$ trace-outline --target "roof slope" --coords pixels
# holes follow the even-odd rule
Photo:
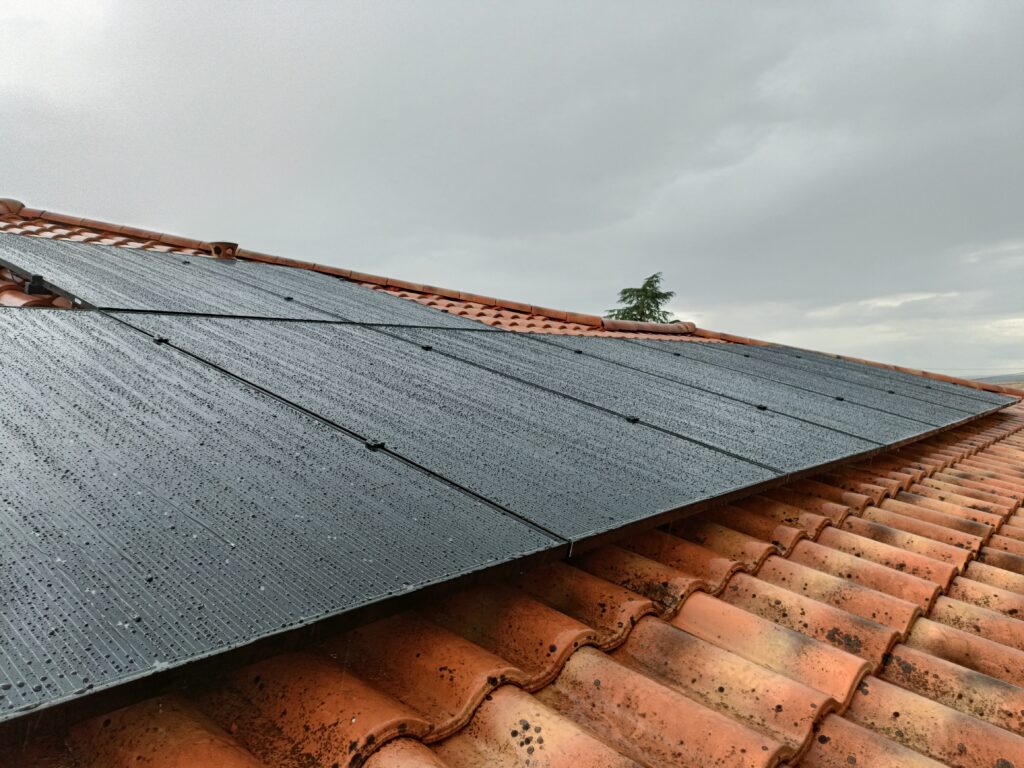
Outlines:
[[[910,761],[912,755],[858,726],[953,764],[1002,764],[1017,748],[1016,695],[1021,561],[1018,408],[1000,412],[1016,399],[985,388],[712,333],[686,324],[616,326],[595,318],[462,295],[440,308],[432,289],[276,259],[225,243],[204,243],[48,214],[3,201],[0,257],[11,283],[0,290],[7,397],[0,406],[5,542],[0,713],[10,735],[104,709],[164,685],[192,683],[191,692],[145,703],[73,729],[55,760],[115,765],[169,759],[180,765],[437,764],[750,764]],[[904,661],[920,650],[967,668],[927,674],[943,692],[967,680],[988,698],[943,701],[972,720],[907,699],[890,669],[895,646]],[[295,654],[279,651],[367,622],[411,603],[420,607]],[[902,701],[899,725],[887,727],[854,690],[886,707]],[[200,674],[267,659],[206,688],[193,685]],[[515,580],[450,595],[498,567]]]
[[[308,650],[274,657],[189,691],[148,701],[86,722],[22,759],[24,765],[119,767],[213,765],[230,767],[329,765],[398,768],[681,766],[1013,766],[1024,751],[1024,515],[1024,408],[1017,408],[812,481],[801,481],[659,531],[640,533],[571,561],[528,569],[510,583],[476,588],[339,636]]]

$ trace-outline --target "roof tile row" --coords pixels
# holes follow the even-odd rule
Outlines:
[[[49,765],[105,766],[365,766],[372,768],[503,766],[936,766],[1011,766],[1024,764],[1024,521],[1024,406],[1014,408],[871,460],[626,539],[573,560],[526,571],[511,583],[478,587],[344,634],[304,651],[278,655],[186,692],[144,702],[77,725],[48,754]]]

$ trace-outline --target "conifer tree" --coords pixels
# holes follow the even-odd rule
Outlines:
[[[661,282],[662,274],[659,272],[647,277],[639,288],[623,288],[619,293],[618,303],[625,306],[607,311],[606,317],[610,319],[646,322],[666,323],[674,320],[673,316],[662,308],[674,296],[675,292],[661,290]]]

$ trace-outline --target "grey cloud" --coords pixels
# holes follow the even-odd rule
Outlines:
[[[661,269],[681,314],[722,330],[943,370],[1024,368],[1021,337],[1024,224],[1019,213],[1024,183],[1024,6],[1005,2],[553,3],[241,3],[70,3],[0,13],[0,192],[51,208],[213,239],[233,239],[252,248],[553,306],[600,312],[612,304],[617,290]],[[888,307],[870,302],[900,293],[936,296]]]

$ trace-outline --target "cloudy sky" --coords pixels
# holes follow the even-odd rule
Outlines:
[[[35,206],[208,239],[232,240],[258,250],[577,311],[603,312],[619,290],[659,270],[677,294],[671,309],[705,327],[963,375],[1024,372],[1024,6],[1008,0],[892,2],[520,2],[111,2],[0,3],[0,193]]]

